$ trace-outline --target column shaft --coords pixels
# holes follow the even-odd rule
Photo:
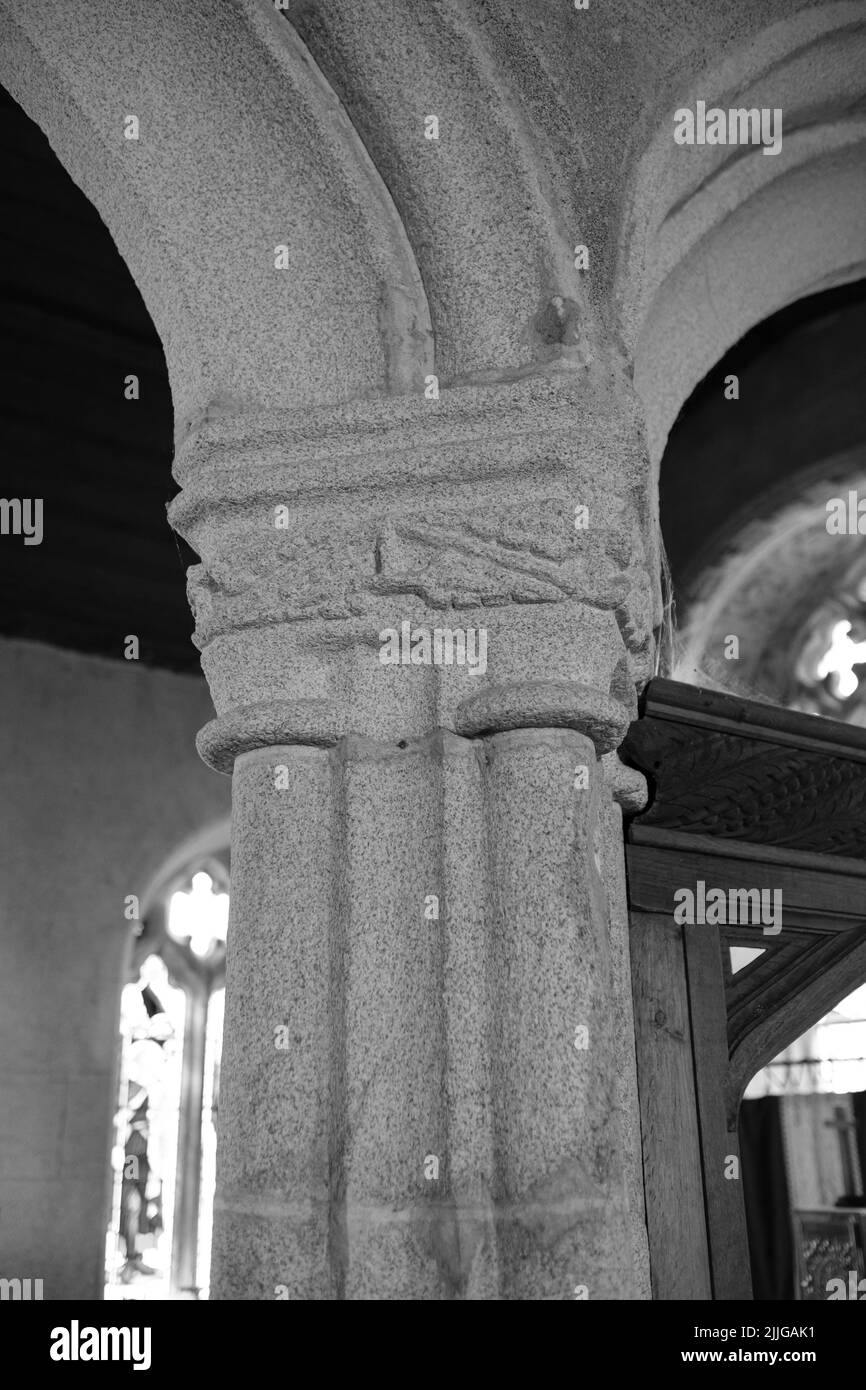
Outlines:
[[[350,736],[330,750],[280,746],[241,755],[234,773],[233,879],[213,1283],[214,1297],[568,1299],[583,1285],[591,1298],[633,1296],[627,1161],[615,1096],[621,1069],[611,1005],[615,990],[603,869],[606,784],[591,741],[574,730],[524,730],[473,739],[437,733],[401,746]]]

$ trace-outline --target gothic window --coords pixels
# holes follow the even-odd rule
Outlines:
[[[229,903],[227,863],[219,856],[196,862],[169,883],[143,921],[133,948],[130,975],[121,998],[118,1102],[112,1156],[112,1209],[107,1241],[105,1297],[111,1299],[207,1298],[209,1272],[224,991],[225,955]]]
[[[811,614],[801,638],[800,652],[796,670],[798,690],[792,703],[806,712],[824,715],[858,725],[866,725],[866,567],[862,562],[843,584]]]

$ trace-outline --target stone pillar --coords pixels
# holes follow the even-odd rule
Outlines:
[[[606,765],[635,712],[635,687],[651,660],[652,594],[642,550],[643,457],[627,389],[609,391],[566,364],[512,382],[351,403],[338,410],[210,416],[179,450],[172,521],[202,557],[188,585],[217,718],[201,732],[199,750],[211,765],[233,775],[232,893],[212,1286],[215,1298],[627,1298],[647,1296],[620,824]],[[445,664],[449,646],[422,643],[438,629],[465,632],[467,662]],[[383,663],[389,633],[407,625],[413,640],[409,664]]]
[[[190,577],[197,636],[218,716],[199,739],[205,760],[235,777],[233,892],[214,1280],[217,1295],[561,1297],[646,1294],[620,824],[607,764],[635,710],[635,686],[652,672],[657,527],[620,328],[618,257],[624,152],[668,88],[669,43],[647,67],[644,13],[612,29],[565,5],[538,17],[533,6],[396,3],[383,42],[380,0],[343,0],[281,12],[259,0],[226,0],[218,25],[196,4],[95,0],[72,11],[62,0],[1,1],[0,73],[102,215],[142,291],[165,347],[179,445],[172,519],[203,560]],[[484,632],[472,665],[382,664],[383,632]],[[680,55],[707,45],[696,14]],[[123,132],[129,113],[141,121],[137,141]]]

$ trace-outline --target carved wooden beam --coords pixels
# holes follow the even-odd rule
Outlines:
[[[650,807],[635,823],[671,830],[866,861],[866,729],[657,678],[646,689],[641,718],[632,725],[621,753],[652,780],[654,795]]]

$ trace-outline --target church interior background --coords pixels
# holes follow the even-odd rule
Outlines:
[[[825,525],[825,499],[843,487],[862,487],[864,413],[861,354],[854,341],[866,318],[863,283],[799,302],[753,331],[705,379],[679,418],[662,464],[662,523],[684,616],[671,676],[861,727],[866,716],[862,687],[866,604],[859,542],[853,537],[844,555],[835,552]],[[862,1252],[864,1107],[866,1096],[866,988],[861,984],[754,1076],[746,1085],[739,1125],[754,1297],[775,1300],[807,1296],[807,1259],[818,1262],[841,1208],[856,1213],[856,1248]],[[732,421],[718,410],[725,378],[735,370],[755,405]],[[723,650],[722,633],[744,634],[752,659],[735,663],[705,655]],[[760,948],[730,948],[732,970],[745,971],[760,958]],[[695,522],[704,508],[718,523],[709,543],[695,547],[695,537],[709,534]],[[714,477],[729,499],[698,494]],[[816,1241],[817,1220],[829,1223]]]
[[[165,520],[172,497],[173,402],[164,352],[150,313],[104,219],[67,170],[63,140],[51,142],[14,96],[19,84],[37,106],[21,46],[0,97],[3,328],[0,382],[4,496],[44,498],[45,536],[39,547],[0,537],[3,829],[0,839],[0,1038],[0,1275],[45,1279],[46,1297],[202,1300],[210,1295],[232,861],[232,781],[204,766],[195,737],[214,715],[184,592],[184,570],[200,557]],[[657,654],[640,682],[632,730],[653,713],[643,694],[662,681],[832,723],[832,739],[859,765],[866,753],[866,554],[860,534],[834,536],[826,525],[828,498],[866,492],[866,273],[862,121],[855,72],[866,26],[862,5],[766,5],[739,41],[753,55],[771,29],[796,54],[803,24],[840,110],[822,113],[815,95],[808,120],[850,124],[843,141],[795,175],[815,216],[796,255],[811,268],[736,335],[707,345],[686,393],[648,426],[658,457],[662,620],[654,628]],[[752,1296],[761,1300],[819,1298],[836,1272],[866,1278],[866,955],[802,1028],[743,1080],[742,1101],[734,1109]],[[632,936],[639,931],[650,851],[654,777],[648,772],[648,800],[623,801]],[[863,786],[853,782],[841,804],[832,785],[809,813],[818,827],[827,804],[843,839],[817,851],[839,857],[839,873],[866,873],[852,825],[863,816]],[[639,1232],[649,1231],[649,1276],[639,1274],[623,1297],[682,1297],[656,1273],[649,1179]],[[728,988],[768,963],[766,944],[732,945],[722,938]],[[652,383],[655,335],[671,334],[678,308],[650,323],[634,380]],[[313,5],[302,6],[296,29],[326,70],[328,49]],[[827,223],[838,216],[848,240],[822,270]],[[813,725],[781,723],[780,740],[808,746]],[[693,341],[700,341],[708,301],[697,298],[687,314]],[[830,200],[837,165],[854,212]],[[714,1261],[704,1297],[725,1297]],[[621,763],[647,773],[637,742]],[[619,47],[636,39],[618,7]],[[845,910],[852,941],[860,930],[853,897]],[[777,814],[769,800],[754,811],[759,828]],[[730,294],[728,266],[706,294]],[[214,1296],[239,1297],[225,1275]],[[493,5],[499,23],[522,6]],[[738,829],[705,832],[756,842]],[[669,820],[671,854],[683,824]],[[650,1085],[638,1054],[637,1087]],[[133,372],[137,395],[123,394]]]

